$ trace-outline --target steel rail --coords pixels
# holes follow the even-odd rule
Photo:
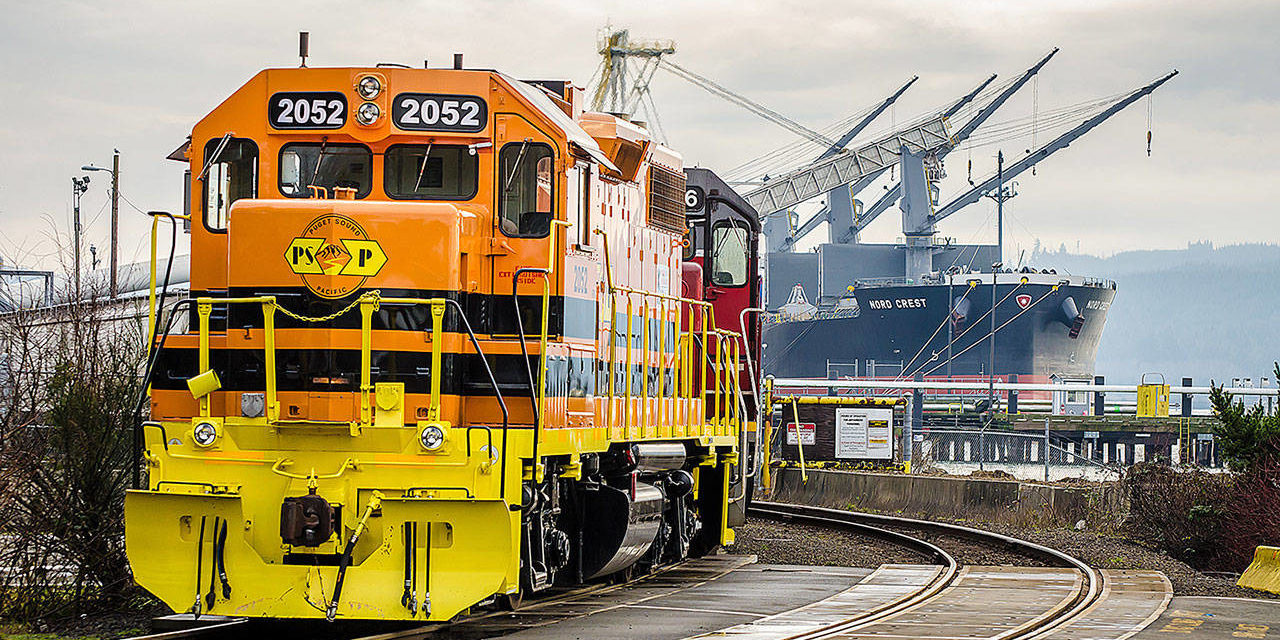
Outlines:
[[[1066,610],[1053,610],[999,638],[1042,638],[1072,622],[1098,601],[1103,593],[1104,578],[1101,573],[1075,557],[1058,550],[1018,538],[970,527],[948,523],[901,517],[791,504],[756,501],[747,513],[774,517],[781,516],[800,520],[872,527],[869,523],[891,526],[924,529],[1002,547],[1079,571],[1083,578],[1081,588]],[[833,628],[809,632],[793,637],[797,639],[821,638],[836,632],[848,631],[891,616],[927,599],[922,597],[912,604],[876,616],[876,620],[869,620],[861,615]]]
[[[836,623],[809,630],[789,637],[785,640],[802,640],[825,637],[886,619],[935,597],[954,583],[959,573],[959,564],[951,554],[930,542],[898,532],[852,521],[848,519],[804,512],[782,503],[755,502],[748,510],[749,514],[777,519],[794,520],[821,524],[829,527],[833,526],[878,538],[928,557],[943,568],[936,576],[914,593],[904,598],[888,602]]]
[[[184,640],[204,637],[208,635],[226,634],[233,637],[237,636],[249,620],[246,618],[236,618],[229,621],[188,628],[130,637],[123,640]]]

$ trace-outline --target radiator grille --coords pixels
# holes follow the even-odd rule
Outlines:
[[[683,173],[674,172],[657,166],[650,166],[648,183],[649,189],[648,224],[653,227],[682,234],[686,231],[685,208],[685,177]]]

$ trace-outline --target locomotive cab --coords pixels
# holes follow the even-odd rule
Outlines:
[[[259,73],[197,124],[179,157],[190,166],[191,296],[160,313],[151,378],[150,419],[141,426],[147,482],[126,498],[126,546],[137,581],[177,611],[259,617],[447,620],[481,603],[507,602],[549,587],[645,570],[733,541],[731,501],[739,501],[749,392],[735,366],[746,349],[742,330],[706,297],[682,292],[685,183],[682,158],[623,117],[583,111],[583,91],[566,82],[523,82],[490,70],[375,68],[270,69]]]

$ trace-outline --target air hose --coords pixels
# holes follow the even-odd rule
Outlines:
[[[375,510],[379,509],[383,494],[375,489],[372,494],[368,505],[349,539],[339,560],[339,566],[333,596],[326,609],[326,619],[331,622],[335,619],[346,572],[350,564],[356,543],[365,530],[369,519]]]

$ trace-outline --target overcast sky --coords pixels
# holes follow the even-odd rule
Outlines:
[[[4,2],[0,34],[0,148],[0,255],[8,265],[55,267],[55,236],[69,233],[71,179],[85,163],[109,164],[113,146],[123,152],[121,193],[140,209],[181,210],[182,165],[163,158],[187,137],[193,124],[262,67],[297,65],[297,30],[312,32],[312,66],[358,66],[386,62],[447,64],[453,52],[465,52],[468,66],[498,68],[519,77],[568,78],[585,85],[597,65],[596,40],[604,23],[630,28],[634,37],[674,39],[678,63],[816,129],[828,126],[880,100],[914,74],[922,78],[871,130],[906,121],[962,95],[992,72],[1009,79],[1056,45],[1063,51],[1042,71],[1035,94],[1028,88],[988,122],[994,125],[1043,113],[1136,88],[1176,67],[1182,73],[1157,92],[1152,103],[1153,155],[1146,157],[1147,103],[1142,101],[1018,179],[1020,195],[1006,207],[1009,254],[1035,241],[1104,255],[1132,248],[1176,248],[1201,239],[1222,243],[1280,241],[1280,225],[1274,212],[1272,151],[1280,146],[1280,46],[1280,2],[1131,1],[795,2],[530,2],[468,1],[146,2],[140,0]],[[670,142],[689,162],[723,170],[797,139],[794,135],[661,71],[651,85]],[[963,189],[970,157],[976,178],[994,171],[996,149],[1015,160],[1032,144],[1029,135],[951,154],[943,200]],[[941,232],[967,242],[994,240],[993,206],[984,201],[945,221]],[[82,204],[87,242],[107,244],[107,173],[97,173]],[[122,262],[145,258],[145,218],[129,204],[122,205]],[[900,234],[897,217],[884,215],[864,237],[889,241]],[[883,186],[876,184],[860,197],[869,202]]]

